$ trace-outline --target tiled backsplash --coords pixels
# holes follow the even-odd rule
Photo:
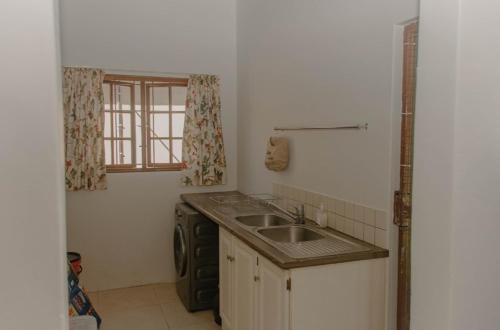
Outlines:
[[[388,248],[387,237],[388,221],[386,212],[374,209],[314,192],[307,191],[297,187],[274,183],[273,186],[273,195],[280,197],[279,204],[286,209],[291,209],[299,204],[305,204],[305,209],[306,217],[313,220],[322,203],[328,214],[328,226],[346,234],[383,248]]]

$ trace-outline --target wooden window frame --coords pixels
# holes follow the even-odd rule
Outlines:
[[[143,172],[168,171],[181,171],[185,166],[181,163],[173,163],[173,156],[172,149],[174,140],[182,140],[182,137],[172,137],[172,115],[175,113],[185,113],[185,111],[172,111],[172,87],[187,87],[188,79],[182,78],[143,76],[106,74],[103,82],[110,85],[110,109],[104,112],[109,113],[113,121],[113,113],[117,113],[122,112],[131,114],[131,132],[132,164],[118,164],[106,165],[107,173]],[[150,122],[151,114],[158,112],[151,109],[151,103],[149,99],[149,88],[153,88],[157,86],[164,87],[169,87],[169,109],[158,113],[168,113],[169,117],[169,133],[168,137],[161,137],[162,140],[168,140],[169,159],[171,163],[158,163],[152,162],[151,154],[153,141],[157,138],[151,136]],[[126,111],[117,111],[113,109],[115,103],[113,97],[113,85],[126,86],[131,86],[131,109]],[[136,133],[135,117],[137,114],[135,98],[135,86],[140,86],[141,114],[141,128],[140,132],[141,136],[142,150],[140,156],[142,161],[140,167],[137,166],[137,162]],[[111,126],[112,138],[105,138],[106,141],[119,139],[113,136],[113,131],[115,127],[112,121]],[[114,143],[111,143],[112,149],[112,163],[115,163]]]

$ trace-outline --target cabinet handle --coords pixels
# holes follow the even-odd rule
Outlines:
[[[254,280],[255,282],[259,282],[260,281],[260,277],[258,276],[254,276]]]
[[[236,259],[234,257],[227,255],[227,257],[226,257],[229,262],[232,262]]]

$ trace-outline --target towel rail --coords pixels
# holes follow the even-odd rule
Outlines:
[[[324,127],[274,127],[274,131],[293,131],[314,130],[364,130],[362,129],[367,130],[368,128],[368,123],[363,123],[365,124],[361,124],[350,126],[346,126]]]

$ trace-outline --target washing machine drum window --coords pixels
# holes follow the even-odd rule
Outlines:
[[[186,273],[187,269],[187,252],[188,254],[186,243],[185,235],[182,227],[179,223],[175,228],[174,237],[174,245],[175,265],[177,273],[179,277],[184,277]]]

